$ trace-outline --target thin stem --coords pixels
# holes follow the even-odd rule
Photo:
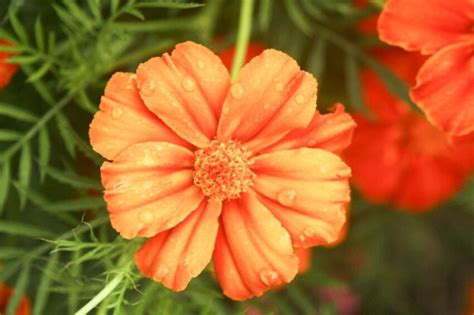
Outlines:
[[[79,310],[74,314],[77,315],[85,315],[94,308],[106,298],[110,295],[113,290],[120,284],[124,277],[124,273],[119,273],[92,299],[85,305]]]
[[[235,80],[244,62],[247,51],[249,39],[251,34],[253,9],[254,4],[254,0],[241,0],[241,7],[239,21],[239,25],[236,46],[235,54],[232,65],[231,76],[232,80]]]

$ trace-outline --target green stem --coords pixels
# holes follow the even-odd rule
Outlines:
[[[124,273],[119,273],[91,300],[79,310],[74,314],[77,315],[84,315],[88,314],[88,312],[95,308],[97,305],[110,295],[115,288],[120,284],[124,277]]]
[[[232,80],[235,80],[244,62],[247,51],[252,25],[252,16],[253,10],[254,0],[241,0],[241,7],[238,32],[236,46],[236,50],[232,65],[231,76]]]

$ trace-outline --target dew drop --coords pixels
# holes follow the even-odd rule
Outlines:
[[[188,92],[190,92],[194,90],[196,86],[196,82],[195,81],[192,77],[188,76],[185,76],[182,81],[182,85],[184,90]]]
[[[233,85],[230,90],[231,95],[236,99],[238,99],[242,98],[243,94],[244,94],[244,90],[241,84],[237,83]]]
[[[303,95],[299,94],[295,97],[295,99],[296,103],[301,104],[303,104],[305,101],[305,99]]]
[[[166,276],[169,272],[169,268],[165,265],[162,265],[158,268],[157,277],[161,279],[162,278]]]
[[[156,81],[152,79],[147,82],[146,82],[141,91],[145,96],[149,96],[152,95],[156,87]]]
[[[202,70],[203,68],[204,70],[205,65],[203,61],[202,60],[198,60],[197,63],[198,68]]]
[[[123,190],[127,188],[128,188],[129,185],[127,181],[123,180],[118,180],[113,184],[112,188],[115,192]]]
[[[285,189],[278,193],[277,198],[280,203],[285,206],[289,206],[293,205],[296,197],[296,191],[292,189]]]
[[[279,284],[280,282],[279,275],[276,271],[269,269],[264,268],[259,274],[260,278],[263,283],[268,286],[275,286]]]
[[[111,114],[113,119],[118,119],[122,116],[123,112],[124,111],[120,108],[115,108],[112,110],[112,114]]]
[[[136,75],[134,74],[132,75],[128,78],[126,89],[127,88],[129,90],[133,90],[133,89],[136,85],[135,80],[136,82]]]
[[[149,211],[143,211],[138,214],[138,219],[142,222],[146,224],[148,224],[152,222],[154,218],[153,214]]]
[[[282,91],[284,87],[283,83],[280,82],[275,85],[275,89],[278,91]]]
[[[316,228],[312,226],[309,226],[305,228],[303,233],[304,233],[305,236],[309,238],[314,237],[317,233]]]

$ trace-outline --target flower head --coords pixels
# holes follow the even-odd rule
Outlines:
[[[0,314],[5,314],[8,306],[9,301],[15,290],[5,285],[0,283]],[[29,299],[25,296],[23,296],[20,300],[16,310],[16,315],[29,315],[31,312],[30,307],[30,303]]]
[[[143,274],[176,291],[183,290],[192,278],[198,275],[213,257],[215,273],[226,295],[238,301],[260,295],[270,288],[293,280],[298,268],[298,261],[293,248],[327,244],[335,240],[345,220],[345,210],[350,198],[348,183],[350,170],[334,152],[339,152],[350,143],[354,122],[339,104],[333,114],[321,115],[315,111],[316,81],[311,75],[301,70],[293,59],[281,52],[269,49],[253,59],[242,69],[236,81],[231,83],[228,72],[220,59],[205,47],[191,42],[178,44],[172,54],[150,59],[139,66],[136,73],[115,73],[108,83],[98,111],[90,125],[90,138],[93,148],[111,162],[105,162],[101,169],[106,201],[112,225],[124,238],[145,237],[149,238],[136,255],[136,264]]]
[[[389,203],[402,208],[415,211],[424,211],[429,209],[452,196],[468,178],[473,166],[474,145],[470,144],[453,146],[447,141],[443,133],[430,124],[420,115],[411,111],[409,106],[389,92],[375,73],[367,70],[362,73],[365,102],[376,116],[376,120],[371,120],[360,115],[355,116],[358,127],[355,132],[353,142],[345,153],[346,160],[352,169],[354,183],[366,197],[376,202]],[[425,59],[417,53],[408,53],[396,48],[378,50],[374,53],[378,59],[392,69],[407,82],[413,82],[417,70]]]
[[[0,89],[2,89],[8,85],[11,79],[16,72],[18,68],[18,66],[19,65],[10,63],[6,60],[7,58],[12,56],[14,54],[0,51]],[[11,42],[1,39],[0,40],[0,46],[10,46],[14,45]]]
[[[378,27],[380,38],[389,44],[399,46],[408,51],[417,51],[427,55],[432,55],[422,67],[418,73],[416,86],[411,90],[411,97],[424,112],[431,123],[441,129],[454,140],[474,140],[474,95],[472,87],[474,83],[474,2],[470,0],[445,1],[441,0],[389,0],[385,6],[379,20]]]

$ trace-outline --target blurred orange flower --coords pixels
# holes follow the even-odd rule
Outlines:
[[[375,73],[366,69],[362,74],[365,102],[375,115],[377,119],[371,120],[360,115],[354,116],[358,126],[355,132],[353,142],[345,153],[346,160],[353,170],[353,182],[367,198],[373,201],[389,203],[399,207],[415,211],[425,211],[452,196],[467,179],[473,167],[474,146],[467,144],[455,146],[450,145],[441,132],[430,124],[421,116],[411,111],[407,104],[390,93]],[[417,70],[424,61],[424,57],[416,53],[409,53],[397,48],[389,48],[375,50],[374,55],[408,83],[413,82]]]
[[[8,303],[10,299],[14,292],[14,289],[11,288],[5,285],[0,283],[0,314],[5,314],[7,309]],[[29,315],[31,312],[29,299],[25,296],[23,296],[20,300],[15,314],[18,315]]]
[[[231,46],[225,50],[218,53],[217,54],[221,59],[225,67],[229,70],[231,69],[233,60],[235,53],[235,46]],[[260,54],[265,50],[265,47],[261,44],[256,42],[252,42],[250,43],[249,43],[245,59],[245,63],[248,63],[251,59]]]
[[[348,183],[351,171],[334,152],[342,150],[349,143],[354,123],[339,105],[334,113],[323,115],[316,113],[316,79],[302,70],[290,56],[275,50],[266,50],[243,67],[236,81],[231,83],[227,69],[216,55],[203,46],[190,42],[178,44],[171,55],[153,58],[139,66],[136,73],[116,73],[110,80],[90,128],[90,139],[94,150],[113,162],[105,162],[100,171],[112,225],[124,238],[145,237],[150,238],[136,254],[136,263],[143,274],[176,291],[185,289],[191,279],[203,270],[213,255],[216,275],[226,295],[238,301],[260,295],[270,288],[291,281],[297,272],[298,264],[293,248],[327,244],[335,240],[345,220],[345,210],[350,198]]]
[[[429,121],[449,135],[454,141],[467,140],[474,140],[474,72],[473,68],[474,60],[474,0],[389,0],[386,4],[380,17],[378,27],[380,38],[387,43],[401,47],[408,51],[418,51],[425,55],[434,55],[427,60],[418,73],[416,86],[411,90],[411,97],[425,113]]]
[[[7,62],[7,58],[12,56],[15,54],[0,51],[0,89],[2,89],[8,85],[11,79],[16,72],[18,68],[18,65]],[[14,45],[10,42],[2,39],[0,39],[0,46],[12,46]]]

